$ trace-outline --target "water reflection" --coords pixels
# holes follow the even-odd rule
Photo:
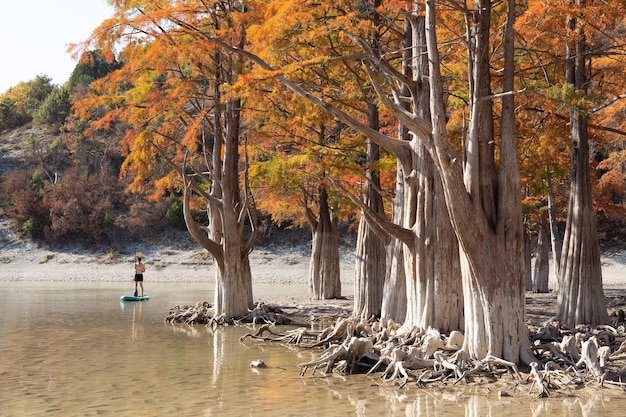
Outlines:
[[[120,310],[130,309],[132,312],[131,327],[130,329],[131,339],[136,341],[136,340],[140,339],[143,333],[143,321],[142,317],[143,305],[146,301],[138,302],[130,302],[120,301]]]
[[[420,389],[410,384],[403,388],[381,382],[377,376],[299,375],[298,364],[311,360],[317,352],[291,349],[275,344],[239,340],[249,329],[234,326],[209,331],[206,327],[164,324],[163,319],[171,307],[177,304],[191,304],[209,297],[194,298],[197,293],[206,290],[199,285],[162,284],[151,286],[151,298],[148,302],[119,304],[120,291],[114,283],[54,283],[0,283],[0,416],[42,415],[75,416],[113,415],[180,416],[390,416],[394,417],[499,416],[592,416],[615,417],[624,415],[626,400],[621,392],[598,387],[597,394],[591,397],[582,397],[574,390],[571,397],[540,399],[529,397],[498,398],[497,394],[481,387],[477,391]],[[250,361],[262,358],[268,368],[250,368]]]

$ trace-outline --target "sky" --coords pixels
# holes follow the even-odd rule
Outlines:
[[[22,81],[32,80],[38,75],[48,75],[54,84],[61,85],[66,82],[77,63],[67,51],[68,44],[86,40],[95,28],[103,21],[112,15],[114,9],[104,0],[0,0],[0,94]]]

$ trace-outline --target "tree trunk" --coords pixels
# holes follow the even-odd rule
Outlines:
[[[407,295],[407,311],[403,327],[408,330],[415,326],[421,329],[434,328],[444,332],[464,329],[463,304],[463,297],[460,279],[461,274],[458,242],[450,221],[446,207],[441,181],[434,167],[433,161],[423,146],[418,146],[414,155],[416,166],[413,171],[414,178],[408,179],[415,183],[405,195],[409,195],[405,202],[410,206],[405,208],[405,227],[409,227],[414,231],[416,238],[411,246],[405,248],[405,268]]]
[[[571,184],[566,227],[559,271],[556,321],[572,326],[580,324],[598,325],[608,323],[608,317],[603,290],[599,246],[597,234],[595,213],[592,205],[589,169],[587,137],[584,120],[574,109],[571,116],[572,134],[572,155]]]
[[[244,315],[253,305],[251,272],[248,255],[252,249],[254,234],[244,237],[243,226],[244,219],[252,219],[254,215],[242,216],[242,213],[250,211],[250,207],[241,200],[239,191],[238,153],[238,143],[237,136],[230,133],[225,141],[224,152],[216,152],[216,148],[222,150],[222,141],[216,138],[214,142],[213,155],[224,155],[224,161],[214,158],[213,167],[224,167],[215,177],[210,190],[211,197],[207,199],[207,211],[209,222],[206,236],[192,218],[190,206],[192,187],[202,195],[201,187],[191,182],[183,171],[183,179],[185,184],[183,208],[186,225],[193,238],[211,254],[215,262],[216,270],[215,292],[213,309],[215,317],[235,318]]]
[[[479,359],[490,354],[516,363],[521,359],[526,362],[532,361],[525,314],[525,285],[523,259],[523,236],[519,168],[515,130],[513,94],[502,96],[502,113],[500,161],[497,178],[493,156],[492,100],[485,98],[490,96],[489,36],[491,13],[491,1],[477,1],[470,17],[471,23],[469,30],[471,115],[464,161],[463,173],[447,138],[442,79],[436,37],[435,0],[428,0],[426,14],[428,22],[427,33],[431,80],[431,102],[433,131],[431,152],[442,177],[447,206],[462,249],[461,261],[465,302],[465,339],[463,348],[471,357]],[[513,40],[514,0],[509,0],[504,42],[504,74],[503,91],[512,93],[514,84]]]
[[[554,282],[558,284],[558,279],[560,268],[562,245],[562,237],[558,225],[557,211],[554,202],[554,193],[552,185],[552,173],[548,168],[547,173],[548,203],[549,220],[550,230],[551,247],[553,258],[553,274]],[[554,289],[558,291],[558,286]]]
[[[249,256],[254,244],[256,225],[255,209],[247,181],[243,182],[244,198],[242,198],[239,167],[241,162],[239,153],[240,139],[240,119],[241,103],[237,100],[222,101],[220,90],[221,82],[215,82],[211,98],[214,108],[211,121],[206,122],[202,134],[204,156],[195,162],[198,166],[184,162],[180,172],[183,178],[184,186],[183,206],[185,222],[192,237],[212,255],[216,266],[215,292],[213,310],[215,317],[233,318],[242,316],[254,307],[253,302],[252,283]],[[208,226],[205,234],[192,218],[190,203],[192,191],[200,195],[207,203]],[[218,53],[215,59],[217,66],[228,73],[234,63],[230,60],[225,64]],[[187,174],[187,169],[195,169],[195,175],[191,178]],[[248,235],[244,232],[246,223],[251,231]],[[203,188],[208,185],[208,192]]]
[[[321,185],[319,190],[318,213],[316,217],[306,206],[307,216],[312,232],[312,248],[309,272],[309,283],[310,291],[316,299],[332,299],[341,297],[340,265],[339,254],[338,223],[337,219],[333,216],[328,204],[328,196],[325,186]]]
[[[537,253],[534,264],[532,280],[532,291],[535,293],[545,293],[549,292],[548,284],[549,280],[549,250],[548,239],[549,227],[547,218],[548,214],[544,212],[541,216],[540,223],[540,227],[537,244]]]
[[[397,323],[402,323],[406,317],[407,303],[406,283],[407,283],[404,267],[404,252],[405,248],[403,242],[392,235],[387,248],[387,270],[384,284],[381,314],[381,318],[390,319]],[[404,165],[411,168],[411,163],[397,159],[395,195],[392,206],[391,220],[393,224],[404,225],[405,186],[405,178],[411,172],[405,172]],[[402,60],[402,73],[408,77],[412,77],[413,49],[413,23],[408,19],[404,22]],[[410,141],[409,131],[403,123],[398,123],[398,141]],[[407,85],[402,85],[402,96],[407,97],[412,93]],[[410,110],[409,102],[401,104],[405,110]],[[407,155],[406,159],[410,160],[411,156]]]
[[[252,282],[250,265],[248,255],[242,256],[240,249],[240,244],[236,240],[229,243],[225,241],[224,264],[222,269],[216,268],[216,283],[214,299],[214,311],[216,316],[224,315],[230,318],[239,317],[245,314],[249,310],[254,308],[252,288],[251,282]]]
[[[559,283],[556,320],[563,324],[574,326],[581,324],[597,325],[608,323],[608,318],[602,284],[602,276],[599,245],[596,226],[596,217],[593,207],[590,176],[588,134],[586,117],[580,109],[573,106],[570,110],[570,130],[572,151],[571,160],[570,192],[567,219],[559,271]],[[566,80],[579,91],[585,91],[587,84],[585,65],[588,54],[584,32],[575,17],[569,22],[570,28],[578,33],[574,48],[567,46]],[[579,0],[578,5],[583,3]]]
[[[532,291],[532,237],[529,230],[526,222],[524,222],[524,259],[525,281],[525,285],[526,291]]]
[[[353,315],[366,319],[373,317],[381,317],[383,290],[386,268],[386,252],[385,247],[380,237],[376,236],[364,219],[360,221],[356,249],[356,259],[355,281]]]
[[[404,269],[406,280],[406,315],[403,325],[404,329],[409,330],[414,327],[422,329],[434,328],[444,332],[463,329],[463,302],[460,281],[460,268],[458,242],[447,211],[441,180],[436,170],[434,162],[424,145],[416,144],[412,154],[410,170],[402,169],[408,175],[404,182],[407,187],[404,192],[403,226],[413,231],[414,237],[404,248]],[[410,72],[418,84],[414,95],[419,98],[416,105],[412,110],[416,117],[430,118],[430,110],[428,106],[430,94],[427,80],[429,72],[426,50],[426,22],[423,16],[413,15],[411,19],[411,61]]]
[[[381,317],[383,290],[386,268],[386,250],[383,240],[362,216],[359,225],[356,248],[355,286],[353,315],[366,319],[373,316]],[[364,203],[374,212],[384,215],[384,210],[382,198],[380,194],[380,179],[376,171],[372,168],[379,159],[379,146],[368,140],[366,164],[367,164]],[[378,112],[376,107],[373,103],[368,106],[369,127],[378,130]]]
[[[387,247],[387,267],[383,291],[383,296],[381,314],[381,319],[390,319],[397,323],[402,323],[406,316],[407,303],[406,290],[406,277],[404,269],[404,243],[395,237],[392,237]],[[391,223],[398,224],[402,224],[404,195],[404,175],[401,164],[398,161],[397,168],[395,196],[393,201],[392,216]]]

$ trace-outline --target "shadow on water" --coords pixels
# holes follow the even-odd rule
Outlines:
[[[57,283],[3,283],[0,289],[0,416],[42,415],[77,416],[107,415],[172,416],[399,416],[432,417],[457,416],[623,416],[626,403],[625,396],[607,395],[601,388],[592,397],[573,396],[565,398],[498,397],[497,393],[484,390],[479,393],[451,387],[444,392],[429,388],[421,389],[409,384],[404,388],[383,384],[377,376],[356,375],[350,376],[310,374],[300,378],[298,364],[309,361],[316,355],[315,351],[290,349],[282,345],[238,340],[249,329],[244,327],[228,327],[212,330],[205,327],[164,324],[163,319],[170,308],[177,304],[190,304],[211,298],[211,291],[200,284],[158,284],[150,287],[151,299],[143,302],[119,303],[120,283],[81,284]],[[267,368],[251,368],[250,362],[260,358],[267,364]]]

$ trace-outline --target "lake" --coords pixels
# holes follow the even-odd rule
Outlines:
[[[298,364],[311,360],[315,352],[289,349],[281,345],[251,341],[239,342],[239,337],[251,330],[245,327],[226,327],[213,331],[202,326],[167,325],[162,321],[172,306],[212,300],[212,285],[204,283],[146,283],[146,292],[152,299],[142,302],[119,302],[120,295],[133,293],[132,283],[108,282],[0,282],[0,416],[46,415],[57,416],[416,416],[425,417],[466,416],[587,416],[620,417],[626,415],[626,396],[609,395],[601,390],[591,398],[577,397],[539,399],[527,396],[498,398],[497,391],[486,395],[469,395],[462,390],[445,392],[431,389],[420,389],[409,383],[405,388],[383,383],[377,375],[325,376],[320,373],[300,377]],[[303,285],[281,285],[281,293],[307,291]],[[260,369],[250,367],[250,361],[262,358],[269,367]],[[276,291],[276,285],[255,286],[255,292]]]

